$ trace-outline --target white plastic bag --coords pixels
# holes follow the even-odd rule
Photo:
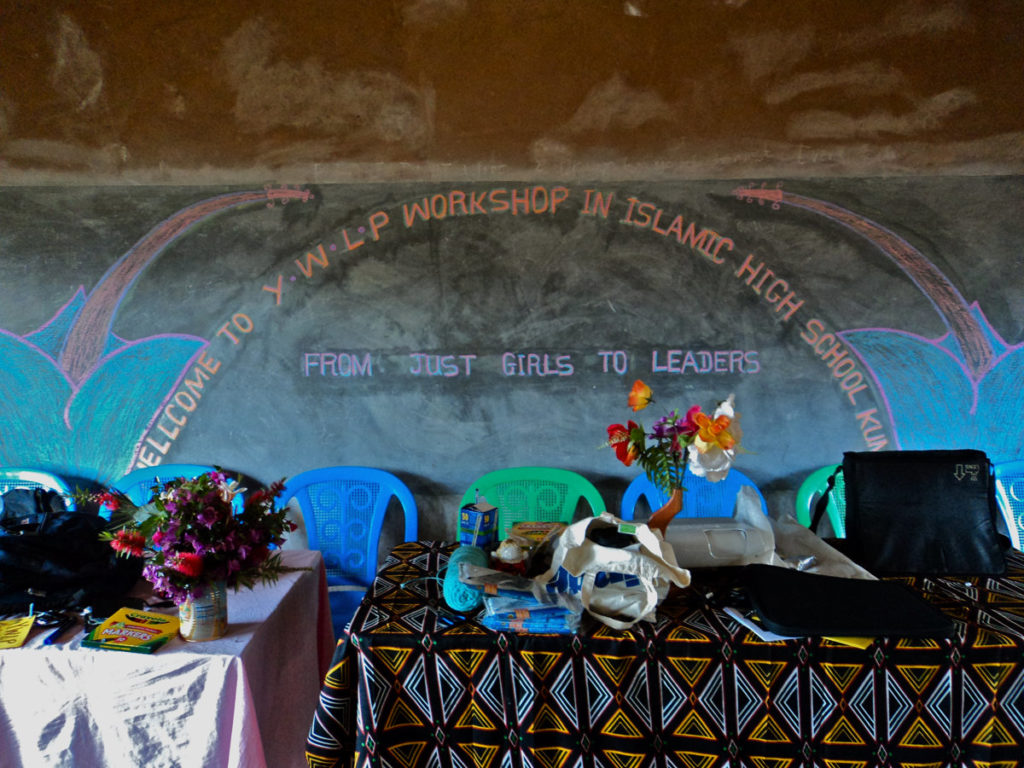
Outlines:
[[[745,484],[738,490],[732,518],[701,518],[678,516],[667,525],[666,538],[673,549],[678,563],[687,568],[729,566],[735,566],[753,563],[772,564],[775,542],[771,522],[763,512],[759,496],[754,488]]]
[[[671,583],[684,588],[690,584],[690,572],[678,566],[672,547],[656,532],[644,525],[622,520],[606,512],[598,516],[577,521],[564,530],[554,545],[551,564],[546,572],[535,578],[550,591],[578,594],[585,609],[598,620],[610,627],[621,630],[628,629],[641,620],[654,621],[656,607],[667,594]],[[599,543],[595,538],[617,539],[614,546]]]

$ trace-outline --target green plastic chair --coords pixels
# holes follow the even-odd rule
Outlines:
[[[567,469],[529,466],[500,469],[487,473],[476,480],[464,494],[460,507],[474,503],[479,495],[498,508],[498,540],[506,538],[508,529],[518,522],[560,522],[568,524],[573,521],[579,502],[585,501],[595,517],[607,509],[600,493],[592,483],[580,474]]]
[[[835,464],[819,468],[812,472],[801,484],[797,492],[795,506],[796,518],[803,526],[810,527],[818,500],[824,492],[827,486],[828,479],[841,465]],[[845,538],[845,490],[843,473],[839,472],[836,476],[834,485],[829,494],[826,511],[836,538]]]

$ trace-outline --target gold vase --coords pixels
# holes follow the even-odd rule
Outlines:
[[[202,596],[195,598],[189,598],[179,606],[179,634],[185,641],[196,642],[218,639],[226,634],[228,625],[227,606],[227,588],[225,582],[219,581],[207,585]]]
[[[682,510],[683,490],[682,488],[677,487],[672,489],[668,501],[660,508],[652,513],[647,523],[649,528],[661,531],[663,537],[667,535],[667,527],[674,517]]]

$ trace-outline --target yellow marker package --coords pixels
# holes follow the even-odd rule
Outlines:
[[[129,608],[122,608],[92,630],[83,641],[83,646],[141,653],[152,653],[177,634],[179,625],[178,616]]]

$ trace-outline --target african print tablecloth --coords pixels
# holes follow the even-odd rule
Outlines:
[[[736,571],[695,571],[692,587],[672,593],[660,606],[658,620],[621,633],[588,622],[576,635],[533,635],[490,632],[472,621],[454,621],[434,611],[442,588],[435,577],[454,545],[422,542],[399,545],[383,563],[371,595],[362,603],[325,679],[307,744],[309,766],[346,766],[357,749],[359,766],[482,768],[598,766],[613,768],[745,766],[780,768],[791,766],[873,766],[1018,765],[1024,755],[1024,554],[1011,552],[1007,574],[1000,578],[906,580],[956,620],[957,638],[948,640],[876,639],[866,650],[815,637],[767,644],[732,620],[715,601]]]

